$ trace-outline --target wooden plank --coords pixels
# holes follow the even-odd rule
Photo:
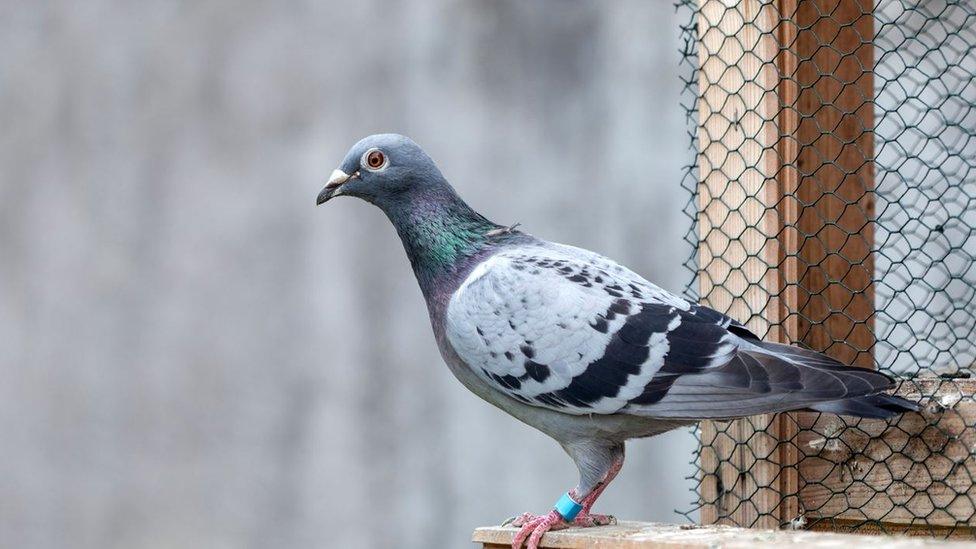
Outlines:
[[[922,414],[906,414],[893,423],[875,420],[862,420],[855,424],[832,415],[807,413],[800,414],[799,446],[804,456],[799,466],[800,482],[799,499],[807,520],[814,528],[857,529],[864,520],[880,521],[887,532],[953,535],[973,539],[976,535],[973,525],[976,517],[976,416],[976,380],[915,379],[902,384],[897,393],[911,400],[920,400],[925,406]]]
[[[870,536],[816,532],[779,530],[761,530],[720,526],[697,527],[690,525],[680,525],[633,522],[621,522],[616,525],[592,528],[574,528],[546,533],[541,540],[541,547],[548,548],[571,549],[610,548],[621,549],[708,549],[719,547],[727,549],[778,549],[785,546],[818,548],[857,547],[863,546],[896,549],[921,548],[972,548],[974,544],[931,539],[894,536]],[[472,536],[472,541],[486,548],[499,549],[509,549],[517,529],[509,527],[485,527],[476,529]]]

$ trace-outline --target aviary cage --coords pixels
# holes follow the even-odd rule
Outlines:
[[[684,0],[677,7],[689,16],[683,32],[688,123],[695,157],[682,184],[691,195],[686,211],[693,223],[687,239],[695,248],[686,265],[697,275],[688,291],[705,303],[746,323],[762,337],[811,347],[850,364],[884,370],[900,380],[898,394],[922,401],[925,411],[886,422],[803,412],[700,424],[697,491],[701,522],[766,528],[797,527],[832,530],[902,532],[972,537],[976,534],[976,381],[970,379],[976,358],[976,30],[975,0]]]

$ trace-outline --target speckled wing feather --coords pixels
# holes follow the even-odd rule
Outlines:
[[[670,372],[665,355],[681,356],[688,370],[729,362],[737,350],[727,329],[729,318],[698,307],[645,281],[642,277],[597,254],[566,246],[542,245],[499,252],[477,267],[454,294],[448,308],[446,332],[457,353],[475,372],[500,390],[521,401],[573,414],[614,413],[659,399],[658,391],[646,392],[656,375]]]
[[[819,403],[873,393],[890,386],[888,378],[875,372],[851,371],[825,356],[791,347],[764,343],[725,315],[691,303],[652,284],[635,273],[597,254],[568,246],[544,243],[499,251],[476,267],[453,295],[448,307],[445,329],[449,342],[464,362],[491,385],[518,401],[575,415],[623,413],[653,417],[682,418],[714,418],[795,409]]]

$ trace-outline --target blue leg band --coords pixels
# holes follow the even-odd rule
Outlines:
[[[554,506],[554,508],[563,518],[567,522],[572,522],[583,508],[582,505],[573,500],[568,493],[564,493]]]

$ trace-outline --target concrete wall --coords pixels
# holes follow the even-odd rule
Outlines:
[[[574,466],[555,443],[468,394],[441,363],[427,325],[426,311],[395,233],[377,209],[346,198],[315,209],[314,195],[353,142],[379,130],[406,133],[423,145],[470,203],[497,222],[518,222],[535,235],[604,252],[670,289],[684,285],[680,166],[689,158],[679,102],[677,22],[671,2],[388,1],[263,3],[217,2],[34,2],[0,7],[0,547],[392,547],[463,547],[472,529],[527,510],[543,511],[576,480]],[[627,519],[678,520],[671,510],[688,507],[693,439],[685,431],[630,445],[626,469],[597,507]]]

